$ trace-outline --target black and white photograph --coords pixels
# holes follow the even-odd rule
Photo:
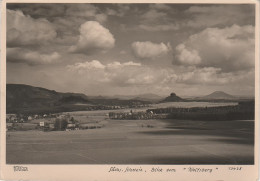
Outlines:
[[[256,33],[256,7],[254,3],[229,4],[225,3],[212,4],[200,3],[57,3],[16,3],[8,2],[6,6],[6,110],[5,124],[6,156],[4,162],[8,165],[123,165],[255,165],[255,130],[256,118],[255,114],[256,90]]]

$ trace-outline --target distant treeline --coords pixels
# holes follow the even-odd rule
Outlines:
[[[202,120],[224,120],[222,121],[229,120],[254,120],[255,111],[254,107],[255,107],[254,101],[246,101],[242,102],[239,102],[239,104],[235,106],[231,106],[209,107],[205,107],[183,108],[178,108],[172,107],[166,108],[148,109],[147,112],[152,112],[155,114],[168,114],[167,118],[172,119],[181,119]]]

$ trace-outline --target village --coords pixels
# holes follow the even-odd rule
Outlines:
[[[38,114],[27,116],[19,114],[7,114],[6,117],[6,127],[7,131],[26,131],[30,130],[49,131],[69,131],[83,129],[93,129],[100,128],[103,126],[96,124],[80,124],[80,122],[79,121],[74,119],[75,118],[68,113],[66,114]]]

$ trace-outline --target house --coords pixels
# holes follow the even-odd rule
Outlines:
[[[44,127],[45,123],[44,121],[43,121],[38,124],[42,127]]]

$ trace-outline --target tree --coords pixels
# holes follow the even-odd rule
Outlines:
[[[58,119],[58,117],[55,121],[54,126],[56,131],[57,130],[65,130],[67,127],[68,121],[65,119]]]

